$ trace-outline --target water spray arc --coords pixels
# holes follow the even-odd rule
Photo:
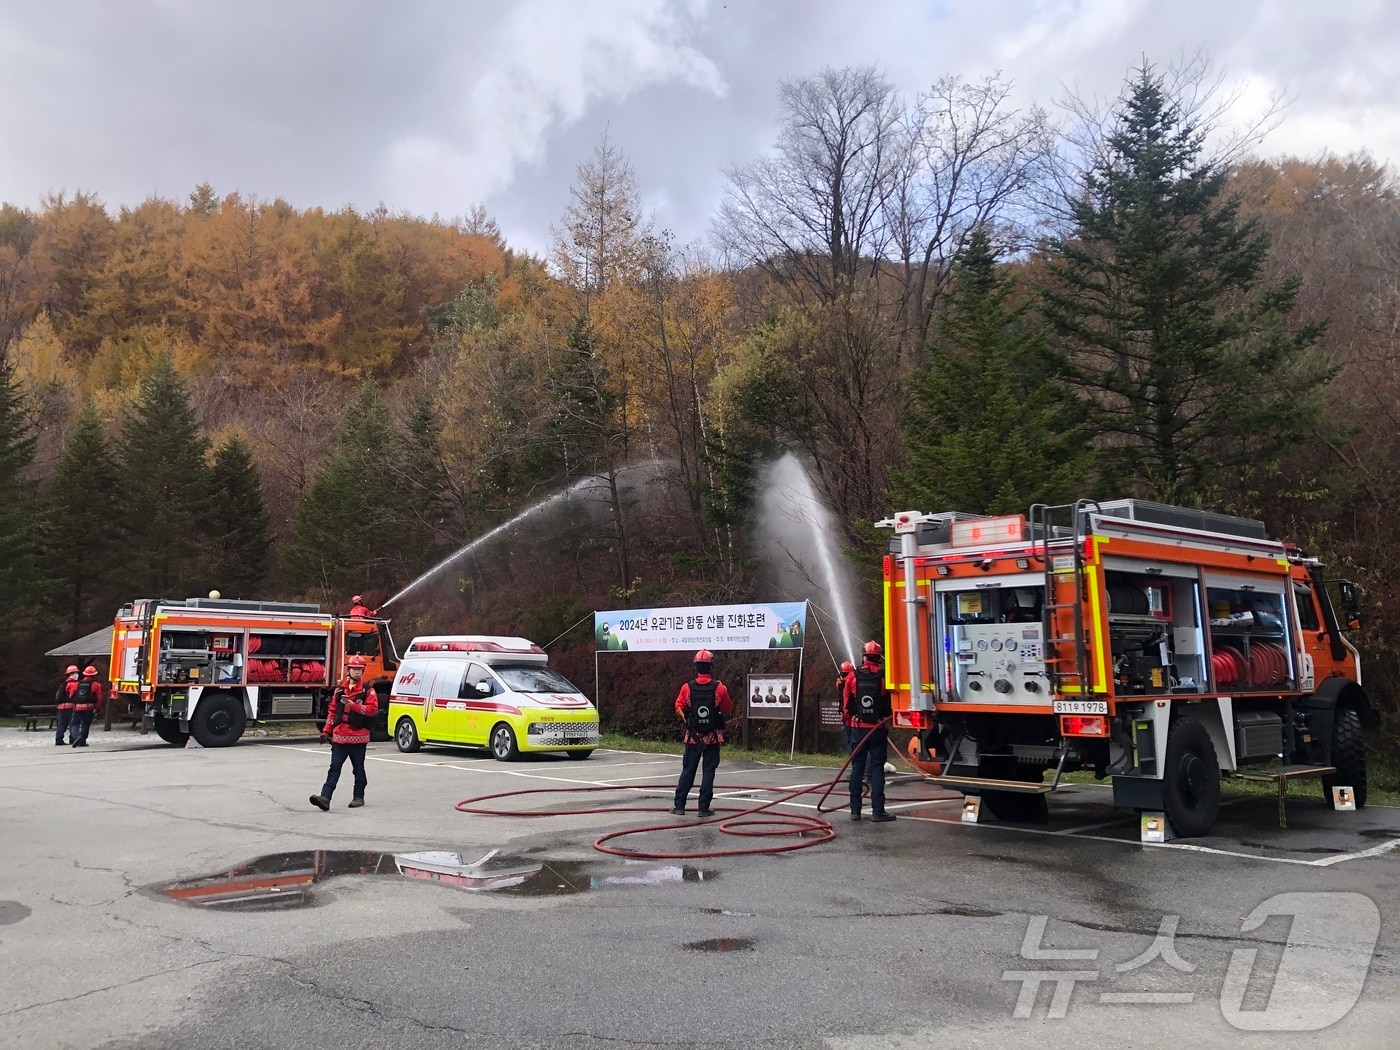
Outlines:
[[[801,567],[796,551],[808,552],[815,557],[829,602],[836,619],[840,646],[845,648],[845,657],[854,660],[860,642],[852,628],[846,566],[835,545],[836,523],[820,499],[805,468],[796,455],[789,453],[779,459],[771,469],[761,496],[766,530],[777,544]]]
[[[539,501],[507,520],[472,540],[415,579],[381,605],[381,609],[386,608],[470,552],[533,515],[567,499],[581,491],[602,483],[597,477],[585,477],[568,488]]]

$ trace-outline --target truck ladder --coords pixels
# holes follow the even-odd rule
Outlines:
[[[1046,600],[1043,609],[1043,627],[1046,647],[1045,662],[1054,700],[1066,692],[1085,698],[1092,690],[1090,652],[1086,637],[1083,609],[1085,596],[1084,551],[1089,510],[1098,511],[1098,504],[1091,500],[1079,500],[1072,504],[1058,505],[1034,504],[1029,511],[1033,542],[1039,541],[1042,545]],[[1073,663],[1062,655],[1065,643],[1073,643]]]

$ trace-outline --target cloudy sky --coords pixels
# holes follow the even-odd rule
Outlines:
[[[1024,102],[1048,102],[1073,83],[1083,94],[1114,94],[1131,64],[1205,49],[1251,107],[1280,92],[1292,99],[1282,125],[1264,144],[1265,153],[1369,150],[1377,159],[1400,162],[1400,3],[1384,0],[574,0],[0,0],[0,200],[35,207],[48,192],[89,190],[114,207],[157,194],[182,200],[197,183],[307,206],[374,208],[453,218],[483,201],[514,246],[544,253],[578,163],[588,157],[605,129],[630,158],[655,219],[685,242],[704,237],[724,185],[724,167],[752,160],[773,142],[778,81],[832,66],[874,64],[911,97],[946,73],[975,77],[999,70],[1013,79]]]

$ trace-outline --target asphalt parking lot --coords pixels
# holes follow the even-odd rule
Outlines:
[[[1108,1042],[1137,1046],[1388,1046],[1399,1024],[1400,809],[1332,813],[1309,788],[1290,796],[1285,830],[1269,797],[1230,801],[1213,836],[1155,847],[1139,844],[1136,817],[1110,809],[1105,788],[1075,785],[1051,798],[1051,823],[1036,827],[961,823],[960,798],[902,778],[889,792],[898,823],[853,823],[834,813],[835,841],[781,855],[626,861],[593,850],[598,834],[643,823],[670,823],[668,790],[680,763],[672,756],[600,751],[585,764],[549,757],[506,765],[465,749],[399,754],[390,743],[370,745],[368,806],[348,811],[349,768],[329,814],[309,807],[329,754],[312,741],[250,742],[228,750],[173,750],[125,731],[96,732],[87,751],[53,747],[51,736],[0,730],[0,1047],[750,1047],[1042,1046]],[[654,809],[654,813],[493,817],[455,812],[456,800],[492,792],[572,785],[616,788],[563,802],[550,796],[521,796],[498,804],[521,811],[608,801]],[[654,832],[623,841],[654,852],[702,852],[754,844],[703,826]],[[719,783],[789,787],[825,779],[831,771],[749,764],[728,750]],[[720,792],[716,805],[744,809],[751,790]],[[785,808],[810,813],[816,799],[807,795]],[[456,876],[428,870],[454,855]]]

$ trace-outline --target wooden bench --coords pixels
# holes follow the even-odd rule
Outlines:
[[[55,705],[33,705],[20,707],[21,716],[25,719],[24,730],[29,731],[38,731],[40,720],[48,718],[48,730],[54,730],[56,726],[56,717],[57,709]]]

